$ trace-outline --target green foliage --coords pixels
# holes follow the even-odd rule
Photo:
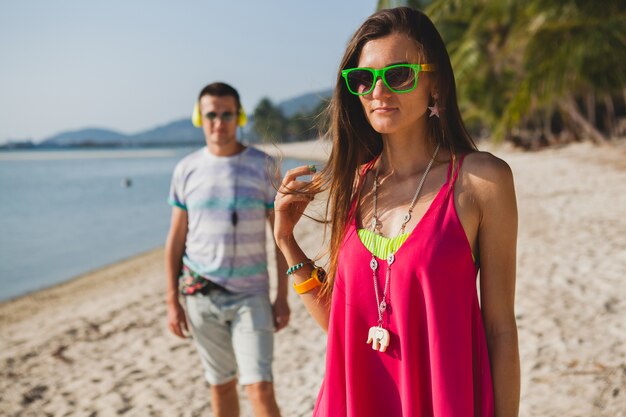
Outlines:
[[[269,98],[263,98],[254,110],[254,131],[262,138],[263,142],[283,142],[287,134],[287,120],[280,108],[274,105]]]
[[[470,124],[478,123],[493,130],[497,138],[506,137],[513,129],[522,127],[534,118],[560,111],[566,116],[564,120],[573,119],[583,122],[577,106],[572,106],[572,98],[601,95],[620,96],[626,84],[626,1],[601,2],[578,0],[435,0],[426,11],[439,29],[447,45],[455,73],[461,109]]]
[[[299,112],[290,117],[286,117],[280,108],[272,103],[268,98],[264,98],[258,104],[254,112],[254,128],[257,134],[262,138],[263,142],[281,142],[302,141],[317,138],[324,131],[327,126],[327,116],[325,110],[328,103],[324,100],[320,101],[317,107],[308,113]]]
[[[382,9],[398,7],[405,6],[411,7],[420,10],[422,10],[433,2],[430,0],[379,0],[377,3],[377,10],[382,10]]]

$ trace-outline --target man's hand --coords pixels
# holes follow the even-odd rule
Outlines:
[[[189,333],[185,312],[183,308],[178,300],[171,301],[167,303],[167,311],[168,327],[171,332],[175,335],[181,338],[187,338]]]
[[[280,297],[275,300],[272,308],[273,312],[275,331],[277,332],[288,325],[289,320],[290,316],[290,309],[286,297]]]

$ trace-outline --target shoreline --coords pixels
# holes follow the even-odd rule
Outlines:
[[[486,148],[507,162],[514,172],[519,209],[518,264],[516,303],[522,370],[522,399],[520,416],[553,415],[614,417],[623,416],[626,405],[626,291],[626,220],[622,212],[626,204],[626,194],[618,192],[626,181],[626,145],[596,147],[585,143],[537,152],[524,152],[501,147]],[[0,303],[0,411],[10,415],[33,415],[49,413],[55,415],[187,415],[209,413],[209,393],[193,343],[168,334],[164,297],[163,247],[160,247],[75,277],[68,281]],[[289,300],[292,311],[290,326],[276,334],[274,372],[277,400],[284,416],[310,416],[324,374],[325,336],[290,289]],[[312,256],[320,251],[322,228],[304,217],[295,232],[307,255]],[[325,151],[319,144],[309,144],[310,149],[290,143],[291,149],[283,151],[287,158],[304,153],[309,160]],[[241,415],[251,415],[251,408],[241,390]],[[277,273],[270,268],[272,284]]]
[[[147,148],[122,148],[116,149],[100,148],[86,149],[82,148],[70,149],[65,148],[57,149],[40,149],[0,151],[0,161],[25,161],[83,159],[122,158],[158,158],[175,156],[180,148],[175,147]],[[331,146],[330,141],[319,139],[302,142],[282,143],[262,143],[246,144],[246,146],[253,146],[275,157],[283,158],[324,160],[330,152]],[[204,146],[199,142],[198,148]]]
[[[332,145],[331,141],[320,138],[320,139],[302,142],[256,144],[250,145],[259,149],[273,157],[279,160],[287,158],[303,160],[308,160],[325,161],[328,157],[332,149]]]
[[[0,331],[6,319],[19,320],[30,314],[36,313],[49,307],[50,303],[57,303],[69,297],[76,291],[92,290],[102,285],[100,281],[103,277],[110,278],[116,281],[108,284],[116,283],[122,280],[116,272],[131,269],[142,262],[154,260],[157,256],[163,257],[163,246],[134,255],[131,255],[118,261],[85,272],[71,277],[64,281],[19,295],[9,299],[0,301]],[[4,311],[17,310],[10,314]]]
[[[116,149],[94,149],[86,150],[81,147],[76,149],[46,149],[18,150],[6,151],[0,152],[0,161],[30,161],[53,160],[88,159],[117,158],[155,158],[170,157],[176,155],[177,148],[162,148],[156,149],[152,148],[138,149],[134,148]]]

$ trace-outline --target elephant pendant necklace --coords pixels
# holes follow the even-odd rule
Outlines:
[[[390,342],[390,335],[388,330],[383,327],[383,315],[387,308],[387,297],[392,265],[395,261],[395,255],[392,251],[387,257],[387,264],[384,290],[381,299],[379,293],[377,281],[377,273],[379,265],[373,250],[370,262],[370,267],[372,271],[376,300],[378,319],[377,325],[369,328],[367,343],[372,345],[372,349],[385,352]],[[432,157],[420,180],[408,210],[404,216],[398,236],[404,233],[407,223],[410,221],[412,212],[424,183],[438,153],[439,149],[439,144],[438,144]],[[371,223],[372,232],[379,235],[382,224],[378,219],[377,212],[377,207],[378,187],[380,162],[375,171],[373,190],[373,217]]]

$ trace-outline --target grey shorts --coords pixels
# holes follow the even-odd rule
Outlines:
[[[206,295],[198,294],[185,296],[189,322],[191,326],[196,347],[201,357],[206,379],[211,385],[221,385],[239,377],[240,385],[246,385],[263,381],[272,381],[272,368],[274,325],[270,300],[267,294],[258,295],[240,294],[219,291],[213,291]]]

